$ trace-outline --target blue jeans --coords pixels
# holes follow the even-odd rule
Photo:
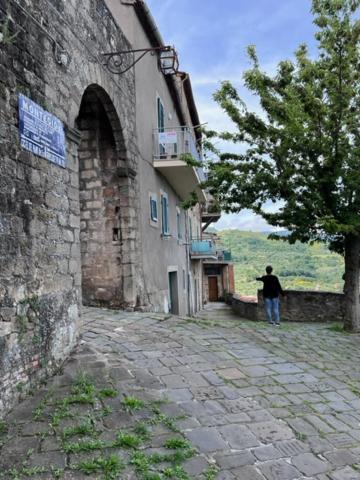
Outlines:
[[[279,300],[278,296],[277,298],[265,298],[264,300],[267,317],[267,319],[269,323],[273,323],[275,320],[275,323],[280,323],[279,301]]]

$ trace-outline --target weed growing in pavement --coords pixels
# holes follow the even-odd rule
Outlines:
[[[151,434],[148,427],[145,422],[140,421],[138,422],[137,422],[133,430],[135,434],[139,436],[143,441],[150,439],[151,435]]]
[[[175,438],[170,438],[164,443],[165,448],[170,449],[176,449],[174,450],[181,449],[186,449],[191,448],[191,446],[189,442],[185,439],[178,437],[173,437]]]
[[[296,439],[300,441],[306,441],[307,437],[307,435],[305,433],[299,432],[296,431],[295,434]]]
[[[97,393],[97,397],[101,399],[106,398],[115,398],[118,394],[118,393],[115,389],[111,388],[104,388],[106,389],[99,390]]]
[[[349,387],[352,393],[359,397],[360,397],[360,387],[352,384],[350,384]]]
[[[111,480],[119,478],[119,475],[125,468],[123,460],[119,457],[115,455],[111,455],[106,457],[101,456],[87,461],[82,462],[76,465],[76,469],[86,475],[97,474],[102,474],[104,479],[105,480]]]
[[[64,440],[72,436],[79,435],[92,435],[95,433],[95,429],[93,424],[89,419],[87,422],[82,424],[69,427],[67,427],[62,431],[61,435]]]
[[[218,472],[219,472],[219,468],[215,465],[211,465],[204,473],[205,480],[215,480],[216,477]]]
[[[122,402],[121,402],[125,410],[130,413],[140,410],[145,407],[145,403],[141,400],[135,397],[131,396],[127,396],[123,398]]]
[[[64,470],[62,468],[51,466],[51,472],[53,476],[54,479],[59,479],[63,476],[64,472]]]
[[[60,421],[65,418],[72,418],[73,414],[70,410],[68,405],[66,401],[59,406],[57,407],[55,411],[52,415],[50,421],[50,423],[52,427],[56,427],[60,425]]]
[[[122,447],[128,449],[138,449],[142,442],[142,440],[140,437],[135,434],[130,433],[125,431],[120,431],[116,436],[116,438],[112,445],[114,447]]]
[[[175,465],[177,466],[165,468],[164,472],[164,477],[167,478],[179,480],[190,480],[189,476],[185,471],[182,466],[178,465]]]
[[[77,442],[66,442],[62,444],[62,448],[65,453],[76,453],[87,452],[95,450],[100,450],[105,448],[110,445],[105,442],[101,440],[97,439],[90,439],[86,440],[81,440]]]
[[[345,330],[344,329],[343,324],[339,323],[334,323],[328,327],[328,330],[333,332],[340,333],[348,335],[350,333]]]
[[[0,420],[0,437],[4,435],[8,432],[8,426],[4,421]]]
[[[135,417],[132,426],[114,433],[113,439],[103,441],[99,436],[102,430],[100,424],[103,417],[112,412],[112,408],[106,407],[101,408],[101,399],[117,397],[118,392],[111,387],[97,390],[88,374],[80,372],[73,383],[68,396],[56,402],[48,403],[48,398],[44,398],[33,413],[34,419],[43,417],[45,409],[51,408],[50,425],[54,429],[62,451],[66,454],[83,454],[97,451],[94,457],[82,462],[74,464],[70,467],[73,471],[79,471],[86,475],[95,475],[98,479],[106,480],[119,479],[126,465],[135,471],[138,480],[191,480],[183,468],[183,463],[197,453],[189,441],[182,437],[176,422],[188,416],[184,415],[170,417],[162,412],[160,407],[169,400],[159,400],[147,402],[132,396],[125,396],[121,402],[123,409],[130,415],[146,408],[143,420],[137,422]],[[0,475],[0,478],[20,480],[25,476],[30,477],[51,469],[52,478],[61,478],[64,470],[51,467],[28,467],[26,459],[21,470],[12,469]],[[152,426],[160,425],[169,431],[178,434],[166,439],[163,446],[165,453],[145,454],[143,448],[151,448]],[[124,459],[116,455],[108,455],[106,450],[113,448],[120,449],[124,452],[131,451],[129,459],[129,453],[125,454],[129,460],[125,463]],[[67,418],[74,418],[77,414],[76,403],[80,411],[79,425],[63,426],[62,421]],[[210,467],[200,477],[208,480],[212,480]],[[72,438],[76,436],[84,436],[84,439]],[[26,457],[31,458],[31,450]],[[85,411],[83,405],[89,406]],[[2,428],[0,423],[0,433]]]

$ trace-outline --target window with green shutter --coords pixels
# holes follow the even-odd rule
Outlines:
[[[169,211],[168,198],[166,194],[162,194],[161,197],[162,218],[162,234],[164,235],[168,235],[170,234],[169,223]]]

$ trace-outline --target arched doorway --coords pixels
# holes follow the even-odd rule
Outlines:
[[[79,115],[77,119],[77,127],[81,133],[81,140],[78,151],[79,165],[80,213],[80,232],[82,275],[82,296],[84,305],[116,307],[123,306],[123,240],[121,224],[121,195],[123,197],[117,172],[120,167],[126,164],[126,153],[120,123],[113,105],[105,91],[96,85],[91,85],[86,90],[82,99]]]

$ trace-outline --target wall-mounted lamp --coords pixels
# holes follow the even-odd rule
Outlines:
[[[170,46],[163,46],[157,47],[143,49],[139,49],[115,52],[107,53],[103,53],[104,61],[104,65],[112,74],[123,74],[128,71],[148,53],[152,55],[158,54],[158,64],[160,69],[164,75],[176,74],[179,67],[179,63],[177,54],[174,48]],[[135,57],[137,53],[139,56]]]

